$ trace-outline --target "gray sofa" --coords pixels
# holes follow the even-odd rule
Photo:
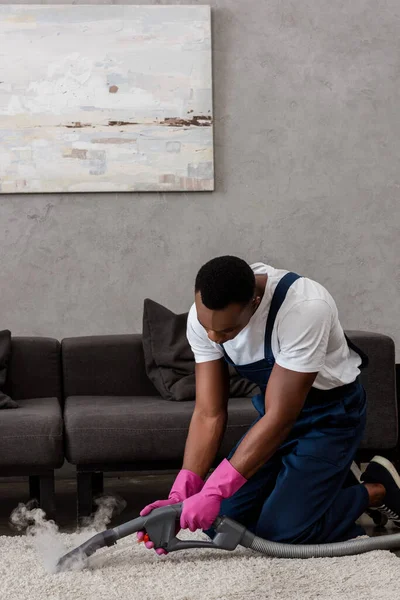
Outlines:
[[[37,499],[50,519],[55,516],[54,484],[54,470],[61,467],[64,461],[63,438],[61,360],[60,344],[57,340],[49,338],[21,337],[12,337],[11,354],[4,391],[19,404],[17,409],[0,410],[0,477],[4,477],[20,475],[29,476],[30,490],[30,497]]]
[[[65,457],[77,468],[78,516],[90,515],[94,495],[101,492],[103,473],[109,471],[178,469],[181,465],[188,427],[194,406],[194,401],[172,402],[162,398],[146,375],[141,335],[125,335],[65,338],[62,343],[62,360],[64,395]],[[368,396],[368,410],[367,427],[358,458],[360,462],[369,459],[377,452],[397,461],[398,429],[398,418],[395,377],[395,351],[392,339],[379,334],[349,331],[347,335],[369,355],[370,364],[362,377]],[[245,432],[256,416],[249,398],[232,398],[229,404],[229,425],[217,460],[224,457]]]

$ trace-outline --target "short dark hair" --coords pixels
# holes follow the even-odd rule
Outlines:
[[[200,270],[197,275],[195,283],[195,293],[200,292],[203,305],[212,310],[221,310],[226,308],[230,304],[236,303],[245,305],[248,304],[254,295],[256,282],[254,273],[249,265],[243,260],[234,256],[222,256],[213,259],[206,263]]]

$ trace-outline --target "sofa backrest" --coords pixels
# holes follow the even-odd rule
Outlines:
[[[123,334],[121,335],[111,335],[65,338],[62,342],[62,362],[64,385],[64,397],[75,396],[159,396],[158,392],[146,375],[141,334]]]
[[[395,361],[395,345],[393,340],[385,335],[360,331],[345,331],[349,338],[362,350],[369,356],[369,367],[361,372],[361,380],[366,390],[367,396],[367,424],[365,433],[362,443],[363,448],[394,448],[398,440],[398,414],[396,388]]]
[[[141,334],[115,335],[67,338],[62,341],[62,362],[64,385],[64,397],[73,396],[159,396],[158,392],[146,375]],[[385,335],[360,331],[346,331],[349,338],[367,354],[370,362],[368,368],[362,372],[361,378],[367,392],[368,402],[367,424],[362,447],[375,448],[393,448],[398,442],[398,419],[395,374],[395,347],[392,339]]]
[[[15,400],[51,397],[57,397],[61,403],[62,397],[61,360],[61,347],[59,341],[53,338],[37,337],[11,337],[11,355],[7,370],[5,393]]]

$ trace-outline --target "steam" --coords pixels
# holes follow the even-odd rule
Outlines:
[[[84,519],[82,532],[89,530],[91,533],[103,531],[110,522],[113,516],[120,514],[126,508],[126,502],[123,498],[116,496],[103,496],[96,499],[95,502],[97,509],[93,515]]]
[[[44,511],[39,508],[33,508],[34,503],[30,502],[25,505],[21,503],[18,506],[12,513],[10,519],[11,525],[20,532],[26,529],[26,536],[31,537],[34,546],[42,558],[45,569],[49,572],[55,572],[55,568],[59,557],[65,552],[65,547],[59,535],[58,528],[54,521],[46,521]]]
[[[31,501],[26,504],[20,503],[10,516],[10,524],[15,529],[26,534],[31,539],[32,543],[38,554],[42,559],[44,567],[48,573],[56,573],[58,560],[72,549],[80,545],[97,533],[105,529],[115,514],[119,514],[127,506],[124,499],[114,496],[104,496],[94,500],[98,508],[93,515],[85,520],[82,528],[72,535],[73,543],[72,547],[67,546],[64,535],[60,533],[57,524],[52,520],[47,520],[44,511],[35,505],[35,501]],[[68,565],[68,570],[80,570],[88,563],[78,554]]]

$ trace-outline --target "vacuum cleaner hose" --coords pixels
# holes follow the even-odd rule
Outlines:
[[[255,551],[272,557],[281,558],[301,558],[338,557],[366,553],[375,550],[384,550],[400,548],[400,533],[398,534],[388,535],[371,538],[360,538],[355,540],[343,542],[321,544],[301,545],[294,545],[267,541],[262,538],[255,536],[249,545],[245,545]]]

